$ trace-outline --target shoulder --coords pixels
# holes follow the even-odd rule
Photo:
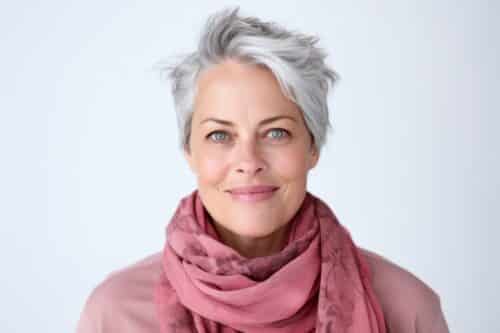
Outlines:
[[[161,253],[156,253],[124,268],[114,271],[95,287],[87,299],[79,320],[77,332],[82,333],[133,332],[139,331],[144,332],[156,332],[156,325],[154,303],[154,288],[159,278],[161,270]]]
[[[361,252],[368,263],[371,272],[373,287],[390,295],[402,297],[414,300],[416,306],[426,305],[437,302],[439,298],[435,291],[412,273],[384,257],[372,251],[360,248]]]
[[[441,308],[440,297],[432,288],[412,273],[384,257],[371,251],[361,248],[359,248],[370,269],[373,289],[381,305],[390,332],[448,332]]]

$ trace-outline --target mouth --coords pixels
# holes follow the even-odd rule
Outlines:
[[[227,191],[233,199],[244,202],[248,202],[252,203],[254,202],[258,202],[271,199],[280,188],[276,186],[261,185],[259,186],[251,186],[235,188]]]

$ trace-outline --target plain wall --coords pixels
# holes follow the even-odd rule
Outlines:
[[[490,1],[188,1],[20,1],[0,4],[0,147],[1,151],[0,176],[1,266],[0,332],[73,332],[87,295],[108,274],[162,249],[165,228],[179,200],[197,186],[178,147],[176,122],[168,84],[153,69],[156,62],[195,49],[200,29],[208,15],[228,5],[241,4],[241,13],[282,23],[285,27],[320,36],[320,43],[330,54],[328,61],[342,77],[329,99],[334,130],[317,166],[310,175],[309,190],[328,202],[358,244],[381,254],[414,273],[439,293],[451,332],[499,332],[498,310],[499,288],[499,173],[499,51],[500,31],[498,2]]]

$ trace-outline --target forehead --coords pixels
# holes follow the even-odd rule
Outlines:
[[[207,115],[230,118],[237,117],[242,114],[258,117],[266,117],[278,114],[300,115],[297,106],[284,95],[277,80],[271,71],[262,66],[243,64],[230,59],[204,71],[200,74],[197,84],[197,92],[195,100],[195,114],[199,117]]]

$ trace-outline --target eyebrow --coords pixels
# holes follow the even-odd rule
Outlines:
[[[282,119],[288,119],[297,122],[297,121],[294,117],[283,115],[279,115],[281,116],[277,116],[265,119],[259,122],[259,125],[263,125]],[[230,126],[234,126],[234,123],[231,122],[226,120],[211,117],[205,119],[200,122],[200,126],[202,124],[210,121],[218,123],[223,125]]]

